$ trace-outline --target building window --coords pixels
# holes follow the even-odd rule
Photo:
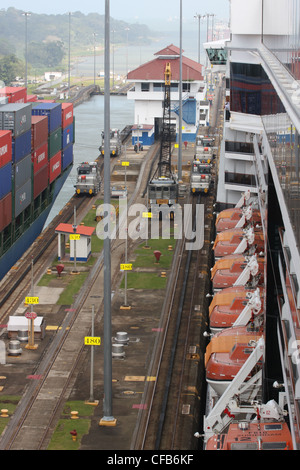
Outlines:
[[[232,184],[243,185],[256,187],[256,182],[255,177],[254,175],[246,174],[242,174],[230,172],[225,172],[225,183]]]
[[[182,87],[183,92],[190,92],[190,83],[184,83],[183,82]]]
[[[164,91],[164,84],[162,83],[153,83],[153,91],[156,92],[160,92]]]
[[[225,141],[225,151],[228,152],[238,153],[247,154],[253,154],[254,150],[253,143],[236,142],[232,141]]]
[[[148,83],[141,83],[141,91],[144,92],[149,92],[150,88],[150,84]]]

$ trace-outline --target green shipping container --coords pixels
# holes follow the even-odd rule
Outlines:
[[[49,160],[61,150],[62,134],[62,128],[60,127],[48,136],[48,158]]]

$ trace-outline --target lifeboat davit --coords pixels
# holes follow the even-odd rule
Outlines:
[[[244,228],[235,228],[226,230],[218,233],[213,246],[214,254],[215,258],[223,257],[227,255],[240,253],[244,253],[248,252],[252,248],[258,253],[264,250],[264,237],[261,229],[256,230],[252,227],[242,229]]]
[[[293,444],[291,434],[287,423],[283,421],[279,422],[273,420],[268,420],[266,421],[242,421],[238,423],[233,423],[229,425],[228,432],[225,434],[216,434],[207,440],[206,450],[289,450],[293,450]]]
[[[236,207],[224,210],[219,213],[217,217],[215,226],[217,232],[222,232],[222,231],[234,228],[243,228],[250,221],[254,226],[258,224],[261,225],[261,215],[259,210],[253,209],[251,205],[244,207]]]
[[[258,284],[263,284],[264,280],[264,258],[254,255],[249,257],[242,254],[232,254],[219,259],[211,270],[211,279],[214,292],[235,285],[244,285],[248,282],[250,278],[259,274]]]
[[[263,288],[247,288],[243,286],[235,286],[233,287],[227,288],[215,294],[209,307],[209,316],[210,330],[215,333],[226,328],[230,328],[239,319],[242,314],[249,307],[248,314],[260,315],[263,311],[263,301],[262,303],[263,292]],[[245,324],[248,323],[247,318]]]
[[[261,329],[254,328],[251,323],[244,327],[233,327],[216,334],[212,338],[206,349],[205,357],[206,377],[206,381],[220,397],[232,381],[253,351],[257,342],[263,335],[262,327]]]

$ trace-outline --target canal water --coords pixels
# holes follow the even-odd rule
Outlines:
[[[76,172],[78,164],[84,161],[94,161],[99,155],[99,147],[101,144],[101,133],[104,128],[104,95],[95,95],[82,104],[74,108],[75,122],[74,164],[71,172],[55,202],[47,220],[46,227],[71,198],[74,194],[75,189],[74,185],[76,181]],[[126,96],[111,96],[110,103],[110,127],[122,130],[125,126],[134,124],[134,104],[133,100],[128,100]]]
[[[74,194],[74,185],[76,181],[76,173],[77,165],[84,161],[92,161],[98,157],[101,140],[101,133],[104,128],[104,95],[92,96],[89,101],[85,102],[74,109],[75,123],[74,166],[49,215],[46,225],[57,215]],[[172,43],[179,47],[179,32],[166,32],[164,36],[148,45],[135,46],[131,45],[115,48],[110,57],[111,67],[116,74],[125,75],[126,69],[132,70],[142,64],[155,58],[154,54]],[[111,96],[110,106],[111,110],[110,121],[110,127],[122,130],[126,126],[134,123],[134,100],[128,100],[126,96]],[[185,31],[183,37],[183,54],[193,60],[197,60],[198,47],[197,32],[193,31]],[[92,56],[79,59],[70,74],[85,77],[94,75],[94,59]],[[104,72],[104,55],[96,57],[96,74]],[[201,63],[204,64],[203,47],[201,53]],[[206,33],[202,30],[202,42],[204,42]]]

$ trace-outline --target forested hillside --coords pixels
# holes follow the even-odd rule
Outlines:
[[[104,15],[93,13],[86,15],[80,12],[61,15],[51,15],[30,13],[27,17],[27,28],[28,62],[32,67],[54,67],[60,64],[68,53],[69,45],[69,31],[70,33],[71,55],[85,54],[93,49],[94,41],[97,48],[103,46],[104,40]],[[23,62],[25,53],[26,21],[23,11],[12,8],[0,11],[0,58],[13,55]],[[127,43],[132,44],[148,44],[154,36],[146,25],[136,24],[131,24],[111,19],[111,30],[115,32],[111,36],[111,41],[117,44]]]

